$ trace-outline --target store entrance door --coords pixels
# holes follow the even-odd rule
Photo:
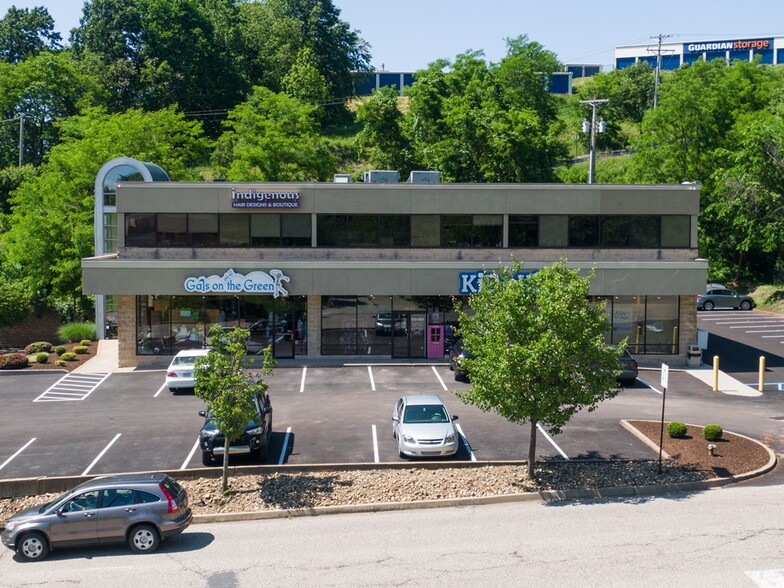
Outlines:
[[[399,332],[393,332],[393,357],[422,358],[426,357],[426,313],[422,312],[402,311],[400,313],[404,328]]]

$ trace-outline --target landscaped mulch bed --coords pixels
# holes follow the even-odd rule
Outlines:
[[[54,351],[50,352],[48,361],[43,364],[37,363],[35,359],[35,353],[28,356],[28,366],[20,369],[4,370],[2,371],[17,371],[52,370],[72,371],[82,365],[97,354],[98,345],[98,341],[93,341],[88,345],[87,353],[77,355],[75,361],[67,361],[65,366],[56,366],[54,363],[59,357]],[[52,343],[53,349],[59,345],[63,345],[67,351],[71,351],[76,346],[81,344],[77,342],[75,343]]]

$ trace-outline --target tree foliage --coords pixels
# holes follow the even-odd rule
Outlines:
[[[13,279],[23,280],[30,291],[51,301],[64,300],[83,310],[90,303],[81,292],[81,258],[93,256],[94,246],[93,212],[94,208],[93,192],[96,174],[105,162],[115,157],[128,156],[160,164],[174,179],[196,179],[190,168],[204,161],[208,145],[197,122],[190,121],[172,108],[148,113],[132,109],[121,115],[110,115],[100,109],[87,109],[84,114],[64,120],[59,124],[63,139],[51,152],[47,162],[39,168],[38,174],[21,183],[10,200],[9,229],[2,239],[3,256]]]
[[[0,274],[0,327],[4,327],[13,325],[21,321],[29,315],[31,311],[30,297],[28,293],[20,282],[13,282],[9,281]]]
[[[30,9],[11,6],[4,17],[0,21],[0,61],[11,63],[16,63],[45,51],[55,51],[59,49],[61,38],[60,34],[54,31],[54,21],[46,8],[41,6]]]
[[[244,433],[249,421],[255,417],[256,412],[253,403],[253,395],[265,395],[269,385],[262,379],[261,375],[271,375],[274,363],[271,347],[265,347],[263,354],[264,359],[260,373],[252,373],[248,371],[254,361],[246,355],[245,342],[250,335],[249,331],[238,327],[230,331],[224,331],[221,325],[213,325],[210,330],[208,339],[209,351],[207,356],[198,358],[194,369],[195,395],[205,401],[207,410],[218,426],[225,439],[225,449],[223,457],[222,488],[224,494],[228,489],[229,445]]]
[[[324,180],[332,169],[328,155],[321,142],[319,135],[319,126],[314,118],[316,107],[302,103],[289,95],[275,93],[265,88],[257,87],[247,101],[241,104],[231,111],[212,160],[222,176],[231,181],[307,181],[315,179]]]
[[[410,145],[403,131],[403,115],[398,105],[399,98],[397,90],[390,86],[384,86],[373,92],[372,96],[363,102],[357,111],[357,120],[362,126],[357,136],[357,145],[361,156],[369,165],[371,169],[399,170],[404,177],[411,169],[410,155]]]
[[[582,277],[563,262],[559,262],[521,278],[521,264],[501,266],[495,274],[485,275],[478,293],[469,297],[469,312],[459,311],[459,334],[471,356],[465,360],[472,387],[459,395],[464,402],[475,405],[484,411],[493,411],[514,423],[530,423],[530,441],[528,453],[528,471],[533,474],[536,454],[537,425],[542,425],[554,434],[558,434],[574,414],[583,409],[594,410],[601,401],[615,396],[619,392],[615,378],[620,371],[620,348],[606,346],[605,335],[609,327],[604,306],[588,304],[590,278]]]

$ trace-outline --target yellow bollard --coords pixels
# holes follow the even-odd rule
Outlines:
[[[677,352],[678,340],[678,326],[674,326],[673,328],[672,343],[672,349],[671,353],[674,354],[678,353]]]
[[[758,387],[758,391],[763,392],[764,390],[764,386],[766,359],[764,355],[759,358],[759,370]]]
[[[641,333],[642,327],[639,325],[637,325],[636,332],[636,340],[635,353],[639,353],[640,351]]]
[[[714,356],[713,365],[713,391],[718,392],[719,387],[718,383],[719,377],[719,356]]]

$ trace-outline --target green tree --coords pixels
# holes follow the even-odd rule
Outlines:
[[[32,310],[30,302],[30,297],[22,284],[18,282],[10,282],[0,275],[0,327],[4,327],[14,325],[26,318]]]
[[[403,132],[402,120],[403,116],[398,104],[399,98],[397,90],[390,86],[385,86],[373,92],[370,98],[366,100],[359,106],[356,118],[362,126],[356,137],[360,156],[367,161],[372,169],[381,169],[398,170],[405,176],[411,169],[411,164],[408,157],[410,146]]]
[[[213,161],[222,176],[231,181],[295,181],[324,180],[334,169],[329,156],[319,138],[319,127],[314,118],[315,108],[285,94],[277,94],[265,88],[257,87],[247,101],[241,104],[231,111],[225,124],[225,130],[218,142]]]
[[[249,336],[249,331],[238,327],[231,331],[224,331],[220,325],[213,325],[209,332],[208,342],[209,352],[207,356],[198,358],[194,369],[195,387],[195,395],[205,401],[207,411],[218,426],[225,439],[222,474],[222,489],[225,494],[228,490],[229,445],[243,434],[249,422],[256,414],[253,402],[253,395],[265,395],[269,385],[259,376],[271,374],[274,361],[270,345],[263,350],[263,364],[259,374],[252,374],[248,370],[254,361],[246,355],[245,342]]]
[[[328,99],[329,91],[326,80],[319,70],[312,51],[308,46],[299,51],[297,59],[289,71],[283,78],[281,84],[284,92],[306,104],[310,104],[318,107],[319,120],[323,118],[322,105]]]
[[[11,198],[11,213],[7,220],[8,231],[2,236],[0,254],[8,265],[9,278],[23,281],[29,290],[51,302],[62,301],[77,309],[89,308],[90,299],[82,295],[80,259],[93,255],[94,234],[93,221],[95,177],[101,166],[110,159],[121,156],[128,156],[160,164],[174,179],[189,180],[197,177],[190,169],[206,160],[209,143],[203,136],[200,125],[171,108],[156,112],[129,111],[121,115],[110,115],[99,109],[87,109],[84,114],[61,121],[62,142],[51,150],[48,160],[38,170],[38,174],[22,182]]]
[[[605,336],[609,327],[604,306],[588,304],[589,278],[582,277],[561,261],[525,277],[521,277],[521,265],[515,262],[482,279],[479,292],[469,297],[469,312],[459,311],[459,334],[472,357],[465,360],[471,380],[471,389],[459,395],[464,402],[475,405],[484,411],[494,411],[513,423],[530,423],[530,441],[528,453],[528,472],[533,476],[536,452],[537,426],[542,425],[555,435],[581,409],[594,410],[602,400],[614,397],[619,391],[615,378],[620,371],[620,348],[606,346]]]
[[[41,6],[30,9],[11,6],[4,17],[0,21],[0,60],[11,63],[17,63],[28,57],[33,56],[45,51],[57,51],[60,47],[61,36],[54,29],[54,22],[46,8]]]

